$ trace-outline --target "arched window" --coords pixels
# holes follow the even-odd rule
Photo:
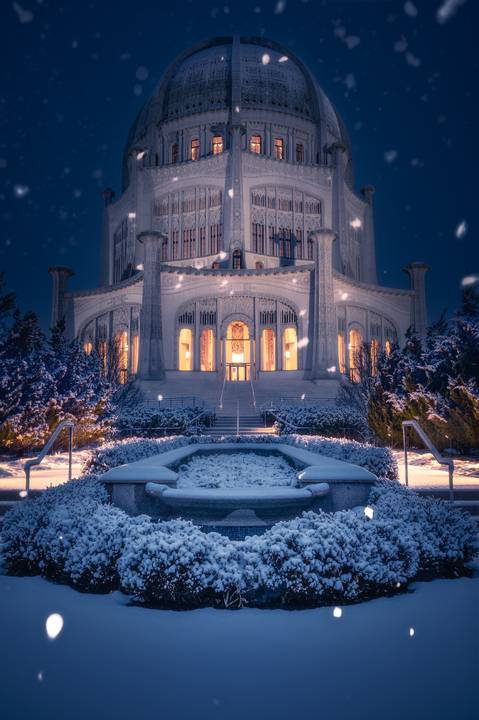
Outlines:
[[[181,328],[179,335],[179,371],[191,371],[193,367],[193,341],[192,330],[189,328]]]
[[[274,330],[270,328],[263,328],[261,335],[261,371],[276,371],[276,339]]]
[[[297,334],[296,329],[292,327],[284,328],[283,337],[283,370],[287,370],[290,371],[298,369],[297,354]]]
[[[346,372],[346,355],[345,342],[345,338],[344,334],[340,332],[338,335],[338,360],[340,372],[344,375]]]
[[[223,137],[220,135],[214,135],[212,141],[212,148],[213,154],[219,154],[223,152]]]
[[[174,164],[178,163],[179,157],[179,148],[178,143],[173,143],[171,147],[171,163]]]
[[[370,350],[371,364],[371,373],[374,377],[377,373],[377,364],[379,352],[379,341],[376,337],[371,340]]]
[[[360,330],[354,328],[349,331],[349,361],[350,379],[354,382],[359,382],[360,378],[361,356],[363,339]]]
[[[136,334],[132,336],[131,345],[132,345],[131,350],[131,374],[136,375],[138,371],[139,349],[139,336]]]
[[[385,349],[386,355],[390,356],[392,349],[392,344],[390,339],[388,337],[385,342]]]
[[[89,341],[85,341],[83,345],[83,349],[86,354],[89,355],[92,353],[93,347],[91,340],[87,340]]]
[[[233,252],[232,261],[233,269],[241,269],[241,251],[238,249]]]
[[[194,161],[198,160],[200,156],[200,142],[198,138],[192,138],[191,141],[190,150],[191,160]]]
[[[202,330],[200,338],[200,371],[211,372],[215,370],[215,347],[214,334],[213,330],[209,328],[206,328]]]
[[[304,163],[304,148],[303,144],[299,143],[297,144],[296,145],[296,162],[299,163]]]
[[[277,160],[283,160],[284,158],[284,140],[281,138],[275,138],[274,141],[274,158]]]
[[[115,338],[118,367],[118,379],[120,384],[125,384],[128,376],[128,335],[126,331],[117,331]]]
[[[260,261],[256,261],[255,266],[256,269],[258,270],[262,270],[264,267],[264,263]]]
[[[260,135],[252,135],[250,139],[250,152],[257,154],[261,154],[262,150],[262,139]]]

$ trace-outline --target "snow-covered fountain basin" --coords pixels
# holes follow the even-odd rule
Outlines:
[[[292,518],[307,510],[321,509],[330,512],[366,504],[371,487],[377,481],[377,477],[362,467],[285,444],[284,443],[196,443],[159,454],[143,460],[115,467],[104,474],[102,480],[110,491],[113,503],[131,514],[145,513],[158,518],[183,517],[203,525],[252,526],[268,526],[280,520]]]

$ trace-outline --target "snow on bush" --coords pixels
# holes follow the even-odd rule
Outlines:
[[[116,416],[114,424],[117,433],[121,436],[135,434],[139,436],[153,436],[161,434],[172,435],[186,432],[197,425],[201,428],[210,426],[214,418],[213,412],[205,413],[204,408],[187,407],[183,408],[165,408],[139,403],[132,407],[127,407]]]
[[[215,488],[223,487],[228,488],[256,486],[295,486],[297,482],[297,470],[283,457],[279,455],[262,455],[258,453],[241,451],[232,453],[215,453],[201,456],[195,455],[178,468],[179,477],[177,483],[178,488],[192,487]]]
[[[296,405],[282,404],[271,412],[266,409],[262,414],[267,419],[272,417],[281,434],[295,432],[307,434],[317,434],[327,437],[362,439],[368,438],[370,434],[365,417],[358,412],[348,407],[323,406],[319,405]]]
[[[193,443],[235,443],[276,444],[280,443],[293,445],[323,455],[364,467],[381,479],[394,480],[398,478],[397,462],[389,448],[377,447],[364,443],[342,439],[336,439],[295,435],[277,437],[272,435],[232,436],[223,437],[203,435],[189,437],[179,436],[170,438],[150,439],[129,438],[122,441],[107,443],[94,450],[84,468],[84,472],[92,474],[102,473],[114,467],[146,458],[164,452]]]
[[[206,533],[190,522],[179,520],[157,522],[146,516],[132,517],[107,503],[107,493],[94,477],[87,477],[47,491],[38,499],[25,501],[5,515],[1,536],[3,558],[8,573],[37,573],[91,591],[108,591],[117,586],[140,602],[172,607],[189,607],[211,604],[227,607],[240,606],[246,602],[252,605],[313,605],[346,602],[396,592],[415,578],[460,574],[474,554],[476,527],[472,518],[442,501],[419,497],[413,492],[390,482],[378,483],[370,495],[371,518],[360,508],[333,514],[309,512],[294,520],[278,523],[262,535],[236,542],[215,533]]]

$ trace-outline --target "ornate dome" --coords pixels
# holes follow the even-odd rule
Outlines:
[[[321,125],[327,132],[329,139],[341,142],[346,146],[350,155],[350,143],[341,119],[307,67],[287,49],[277,43],[263,38],[241,37],[235,43],[233,37],[219,37],[198,44],[181,54],[167,69],[150,99],[140,111],[130,131],[125,151],[125,159],[133,147],[141,146],[146,141],[149,128],[200,113],[211,112],[226,113],[233,112],[238,104],[243,112],[251,109],[282,113]]]

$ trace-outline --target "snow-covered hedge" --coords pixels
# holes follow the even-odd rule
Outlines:
[[[348,407],[344,407],[313,405],[294,405],[282,404],[271,411],[267,410],[263,411],[263,418],[274,422],[280,433],[298,432],[309,435],[316,434],[328,437],[341,438],[349,438],[359,440],[367,439],[370,434],[365,417],[358,412]]]
[[[245,442],[252,443],[281,443],[295,446],[330,457],[359,465],[367,469],[381,479],[395,480],[399,477],[396,460],[389,449],[349,440],[295,435],[284,436],[279,437],[266,434],[240,437],[232,436],[223,437],[204,435],[188,437],[181,436],[153,439],[131,438],[105,444],[93,451],[83,470],[89,474],[101,473],[119,465],[139,460],[192,443],[213,443],[234,442],[240,444]]]
[[[460,575],[473,555],[477,527],[471,518],[442,501],[422,498],[392,482],[380,483],[371,493],[368,517],[360,508],[333,514],[309,512],[294,520],[278,523],[262,535],[236,542],[215,533],[206,533],[191,523],[181,520],[156,522],[146,516],[131,517],[106,502],[106,493],[95,477],[90,476],[46,491],[40,498],[24,502],[6,514],[1,532],[2,552],[6,570],[12,574],[37,573],[88,591],[108,591],[117,586],[140,602],[171,607],[192,607],[206,604],[228,607],[249,605],[313,605],[348,602],[398,591],[415,578]]]
[[[205,412],[204,408],[185,407],[167,408],[139,403],[132,407],[127,407],[117,415],[114,421],[114,428],[119,436],[132,435],[153,437],[164,435],[173,435],[187,432],[197,425],[201,428],[210,427],[214,419],[214,412]]]

